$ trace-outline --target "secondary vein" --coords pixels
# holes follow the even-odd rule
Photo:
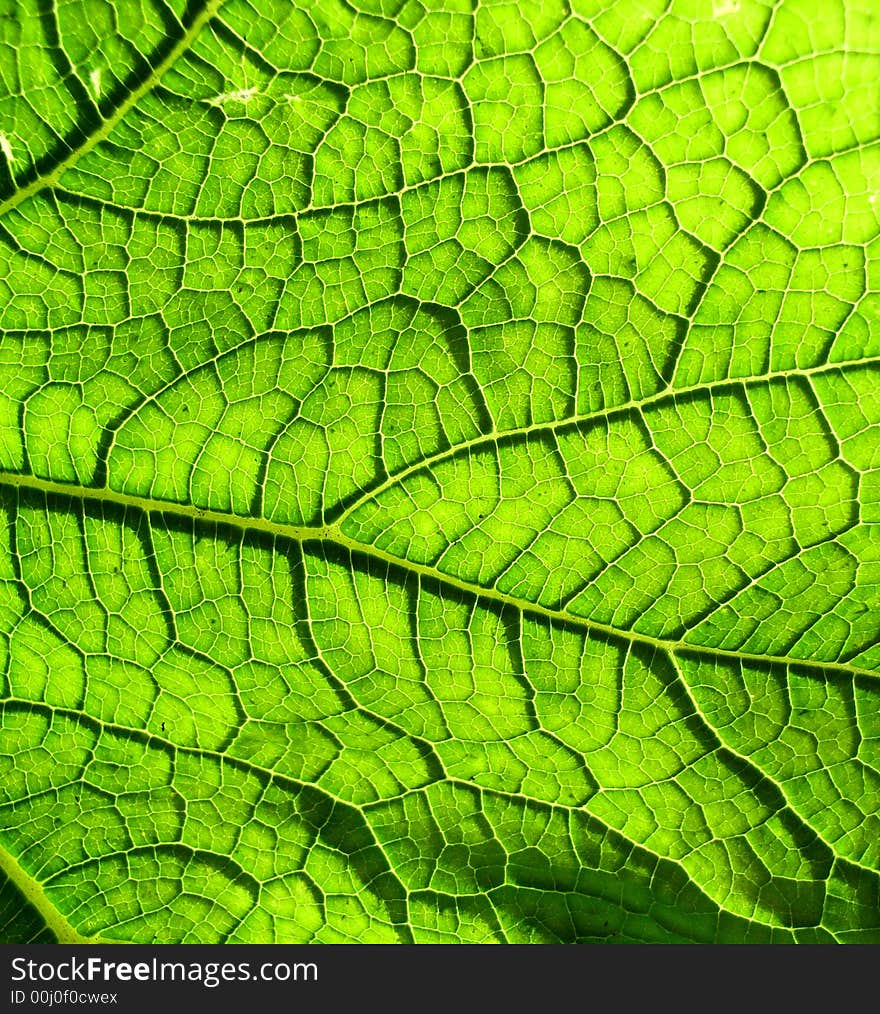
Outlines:
[[[191,45],[205,24],[215,15],[224,0],[209,0],[195,16],[181,37],[162,60],[90,134],[64,158],[51,169],[17,190],[0,204],[0,217],[30,197],[55,184],[67,170],[77,163],[81,157],[106,138],[117,124],[142,97],[153,89],[162,76]]]

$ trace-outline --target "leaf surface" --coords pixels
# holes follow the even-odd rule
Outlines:
[[[207,2],[81,0],[58,7],[20,2],[0,18],[0,497],[5,522],[1,561],[0,932],[8,940],[230,941],[877,941],[880,937],[880,538],[880,201],[880,18],[855,0],[838,0],[817,20],[807,0],[631,6],[611,0],[532,5],[404,0]]]

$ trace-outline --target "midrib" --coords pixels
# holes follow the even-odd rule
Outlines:
[[[49,899],[41,883],[29,874],[25,870],[8,850],[0,844],[0,869],[17,888],[38,913],[51,932],[53,932],[59,944],[74,944],[105,943],[109,942],[96,937],[90,937],[79,934]]]
[[[433,566],[417,563],[345,535],[338,523],[323,526],[291,525],[259,517],[247,517],[210,509],[123,493],[104,487],[92,487],[46,479],[36,476],[0,471],[0,487],[42,493],[84,503],[110,504],[144,513],[187,519],[197,524],[231,527],[246,534],[259,533],[300,543],[328,543],[411,574],[460,591],[472,598],[513,608],[527,615],[540,617],[552,622],[578,628],[602,637],[637,644],[671,655],[760,664],[792,666],[828,675],[841,674],[877,679],[880,675],[873,670],[841,662],[826,662],[781,655],[752,653],[706,646],[681,640],[664,639],[588,619],[564,609],[553,609],[493,588],[486,588],[446,573]]]

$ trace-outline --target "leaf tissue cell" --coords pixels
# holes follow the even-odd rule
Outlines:
[[[0,42],[0,932],[10,942],[880,942],[880,109],[880,17],[873,3],[797,0],[633,5],[616,0],[524,4],[509,0],[137,0],[22,1],[5,7]]]

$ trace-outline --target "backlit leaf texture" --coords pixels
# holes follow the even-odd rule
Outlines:
[[[0,936],[8,941],[265,942],[880,942],[880,8],[869,0],[704,0],[424,0],[0,0]]]

